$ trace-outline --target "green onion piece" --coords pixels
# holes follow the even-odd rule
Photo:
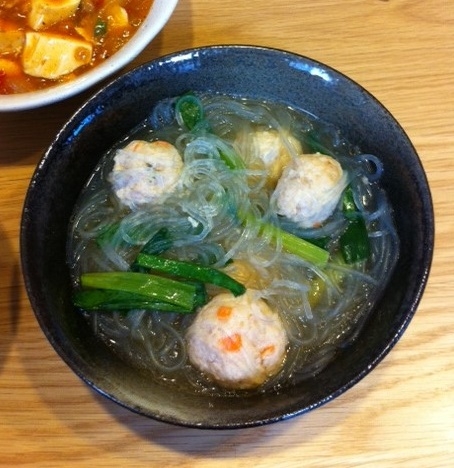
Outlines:
[[[179,122],[184,124],[191,131],[198,123],[202,121],[204,117],[204,113],[202,105],[200,100],[195,96],[191,94],[186,94],[178,99],[176,103],[176,108],[177,118]]]
[[[97,18],[94,29],[94,35],[95,37],[99,37],[104,36],[107,32],[107,22],[101,19],[102,18]]]
[[[351,264],[363,261],[369,257],[371,252],[369,239],[366,225],[362,216],[355,203],[351,186],[348,186],[344,192],[342,202],[343,210],[344,214],[348,221],[347,228],[342,234],[339,240],[341,253],[343,258],[346,263]]]
[[[245,169],[245,165],[243,159],[232,149],[231,151],[227,151],[224,149],[225,150],[220,150],[219,153],[221,159],[227,167],[231,170],[240,170]]]
[[[185,283],[170,279],[144,273],[130,272],[102,272],[98,273],[85,273],[81,275],[80,282],[82,288],[89,288],[102,289],[127,292],[145,296],[154,301],[159,302],[164,302],[176,307],[188,310],[192,310],[203,302],[204,298],[200,296],[201,290],[200,285]]]
[[[216,269],[178,260],[173,260],[140,253],[134,263],[143,268],[149,268],[150,270],[182,278],[200,281],[222,287],[231,291],[236,297],[242,294],[247,290],[244,286],[226,274]]]
[[[219,153],[220,160],[224,162],[228,169],[233,170],[245,170],[246,166],[243,160],[231,144],[225,142],[217,139],[215,145]]]

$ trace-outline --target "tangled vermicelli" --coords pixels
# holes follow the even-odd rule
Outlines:
[[[195,96],[203,106],[204,118],[189,130],[177,116],[177,98],[164,100],[155,107],[148,119],[103,157],[80,197],[69,232],[68,259],[77,291],[81,274],[88,272],[130,271],[137,256],[150,241],[162,242],[165,257],[220,269],[252,291],[278,315],[286,332],[288,343],[282,365],[257,391],[264,391],[306,378],[322,370],[339,349],[353,340],[382,292],[398,257],[399,244],[386,194],[380,186],[380,179],[384,169],[378,155],[365,154],[342,138],[337,129],[307,114],[281,105],[216,95]],[[357,213],[366,227],[369,250],[367,258],[350,263],[342,256],[342,237],[349,223],[340,198],[334,210],[323,222],[307,227],[278,214],[273,199],[274,184],[268,178],[269,170],[258,156],[251,133],[264,130],[275,132],[288,158],[295,159],[299,152],[311,154],[323,153],[336,160],[344,172],[341,193],[348,187],[352,194]],[[123,359],[155,378],[188,391],[236,395],[235,390],[223,388],[195,366],[188,357],[186,333],[197,315],[139,309],[83,311],[94,332]],[[116,197],[109,182],[116,151],[134,140],[171,142],[182,157],[183,167],[177,186],[168,191],[162,201],[130,207]],[[287,251],[280,231],[321,246],[329,255],[328,262],[317,264]],[[208,298],[213,298],[222,291],[217,285],[207,285]],[[159,241],[159,236],[164,230],[167,236]],[[264,229],[265,224],[279,229]]]

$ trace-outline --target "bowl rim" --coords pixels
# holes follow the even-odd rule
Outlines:
[[[180,0],[154,0],[148,13],[143,22],[130,40],[119,50],[109,58],[69,82],[55,85],[41,90],[17,94],[5,95],[0,96],[0,112],[18,111],[29,110],[50,105],[72,97],[86,90],[97,83],[107,78],[125,66],[139,55],[164,27],[169,20]]]
[[[429,216],[425,228],[425,237],[428,247],[424,252],[424,268],[421,272],[420,282],[415,288],[404,317],[390,335],[379,352],[367,360],[367,366],[358,372],[345,383],[313,404],[297,408],[291,408],[283,414],[265,417],[248,421],[233,422],[231,421],[213,425],[208,424],[202,425],[178,419],[171,416],[150,414],[121,401],[118,397],[106,391],[76,368],[67,352],[50,333],[40,312],[35,309],[33,293],[29,279],[27,278],[28,270],[27,260],[24,249],[28,221],[25,212],[29,198],[36,189],[35,182],[40,173],[50,163],[49,158],[54,141],[45,153],[32,178],[24,203],[24,213],[21,224],[21,254],[22,266],[26,287],[34,312],[45,335],[60,356],[66,363],[82,380],[99,393],[116,403],[138,414],[163,422],[186,427],[192,427],[202,429],[233,429],[259,426],[285,420],[306,413],[327,403],[342,394],[355,385],[373,370],[386,356],[399,340],[413,318],[421,299],[427,283],[433,258],[434,244],[434,212],[429,183],[421,161],[413,145],[403,128],[381,102],[354,80],[341,72],[321,62],[300,54],[276,48],[250,45],[224,45],[220,44],[186,49],[168,54],[150,61],[137,67],[121,76],[114,79],[82,104],[76,112],[70,117],[56,138],[60,138],[76,121],[82,115],[88,111],[89,104],[103,96],[110,88],[115,87],[118,80],[122,80],[153,64],[161,65],[168,60],[177,60],[205,52],[233,50],[237,51],[242,49],[247,52],[258,51],[292,57],[299,61],[318,67],[346,80],[348,84],[353,86],[365,93],[370,100],[383,111],[399,130],[405,138],[408,145],[420,166],[420,180],[426,196],[425,203],[425,211]]]

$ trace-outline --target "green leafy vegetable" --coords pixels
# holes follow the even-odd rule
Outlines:
[[[370,254],[370,246],[367,231],[363,217],[357,217],[359,218],[349,220],[348,226],[340,238],[340,245],[343,258],[346,263],[350,264],[366,260]]]
[[[346,229],[342,234],[339,241],[342,255],[345,262],[351,264],[366,260],[370,255],[370,243],[365,222],[355,203],[351,186],[348,186],[344,192],[342,202],[343,212],[348,221]]]
[[[327,155],[333,156],[333,152],[328,149],[324,143],[320,141],[319,136],[315,130],[306,133],[304,140],[310,152],[321,153]]]
[[[174,308],[173,310],[183,310],[189,312],[193,311],[197,307],[206,303],[207,299],[205,288],[196,283],[186,283],[167,278],[144,273],[130,272],[102,272],[100,273],[86,273],[82,274],[80,280],[82,291],[86,288],[98,289],[112,291],[119,291],[145,297],[146,300],[158,303],[165,303]],[[111,299],[107,299],[106,304],[110,301],[118,300],[118,296],[113,295]]]
[[[142,248],[141,252],[146,254],[155,255],[161,254],[171,248],[173,242],[169,230],[166,228],[160,228],[152,237]]]
[[[211,133],[211,128],[209,122],[205,120],[205,114],[201,100],[191,93],[188,93],[178,99],[175,106],[177,121],[188,129],[197,133]],[[233,148],[223,143],[221,147],[217,147],[220,158],[226,165],[230,169],[234,170],[245,169],[244,163],[241,157],[237,154]]]
[[[142,248],[141,251],[145,253],[156,254],[161,254],[167,250],[170,249],[173,243],[169,230],[165,227],[158,230]],[[96,241],[97,245],[102,248],[108,244],[113,242],[114,237],[118,230],[120,225],[120,222],[116,222],[103,229],[101,233],[97,236]],[[133,233],[129,235],[132,239],[132,244],[123,239],[123,242],[128,245],[138,245],[137,236]]]
[[[353,191],[350,185],[344,190],[342,201],[342,208],[344,213],[346,217],[351,217],[351,216],[355,217],[358,212],[358,210],[355,202],[354,199]]]
[[[194,311],[183,307],[178,306],[165,302],[160,302],[143,295],[122,291],[103,289],[86,289],[75,292],[73,301],[76,306],[86,310],[97,310],[116,311],[138,309],[150,310],[162,312],[173,312],[188,313]]]
[[[219,286],[229,290],[236,296],[243,294],[247,290],[244,286],[226,274],[216,269],[209,267],[201,266],[193,263],[176,260],[166,259],[161,257],[140,253],[136,259],[135,264],[143,268],[148,268],[153,271],[162,273],[186,279],[202,281],[202,282]]]
[[[96,243],[102,248],[103,247],[110,242],[111,242],[119,226],[119,223],[115,223],[110,225],[103,229],[96,239]]]

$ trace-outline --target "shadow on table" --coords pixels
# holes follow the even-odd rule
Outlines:
[[[266,457],[268,453],[275,458],[279,452],[291,451],[293,447],[297,447],[307,443],[316,438],[329,427],[337,427],[346,416],[346,412],[336,412],[330,411],[329,406],[334,402],[308,413],[283,421],[267,425],[243,429],[231,429],[211,430],[181,427],[159,422],[133,413],[96,394],[95,398],[114,419],[132,431],[139,437],[150,444],[157,445],[184,455],[219,459],[246,456],[258,451],[261,457]]]

